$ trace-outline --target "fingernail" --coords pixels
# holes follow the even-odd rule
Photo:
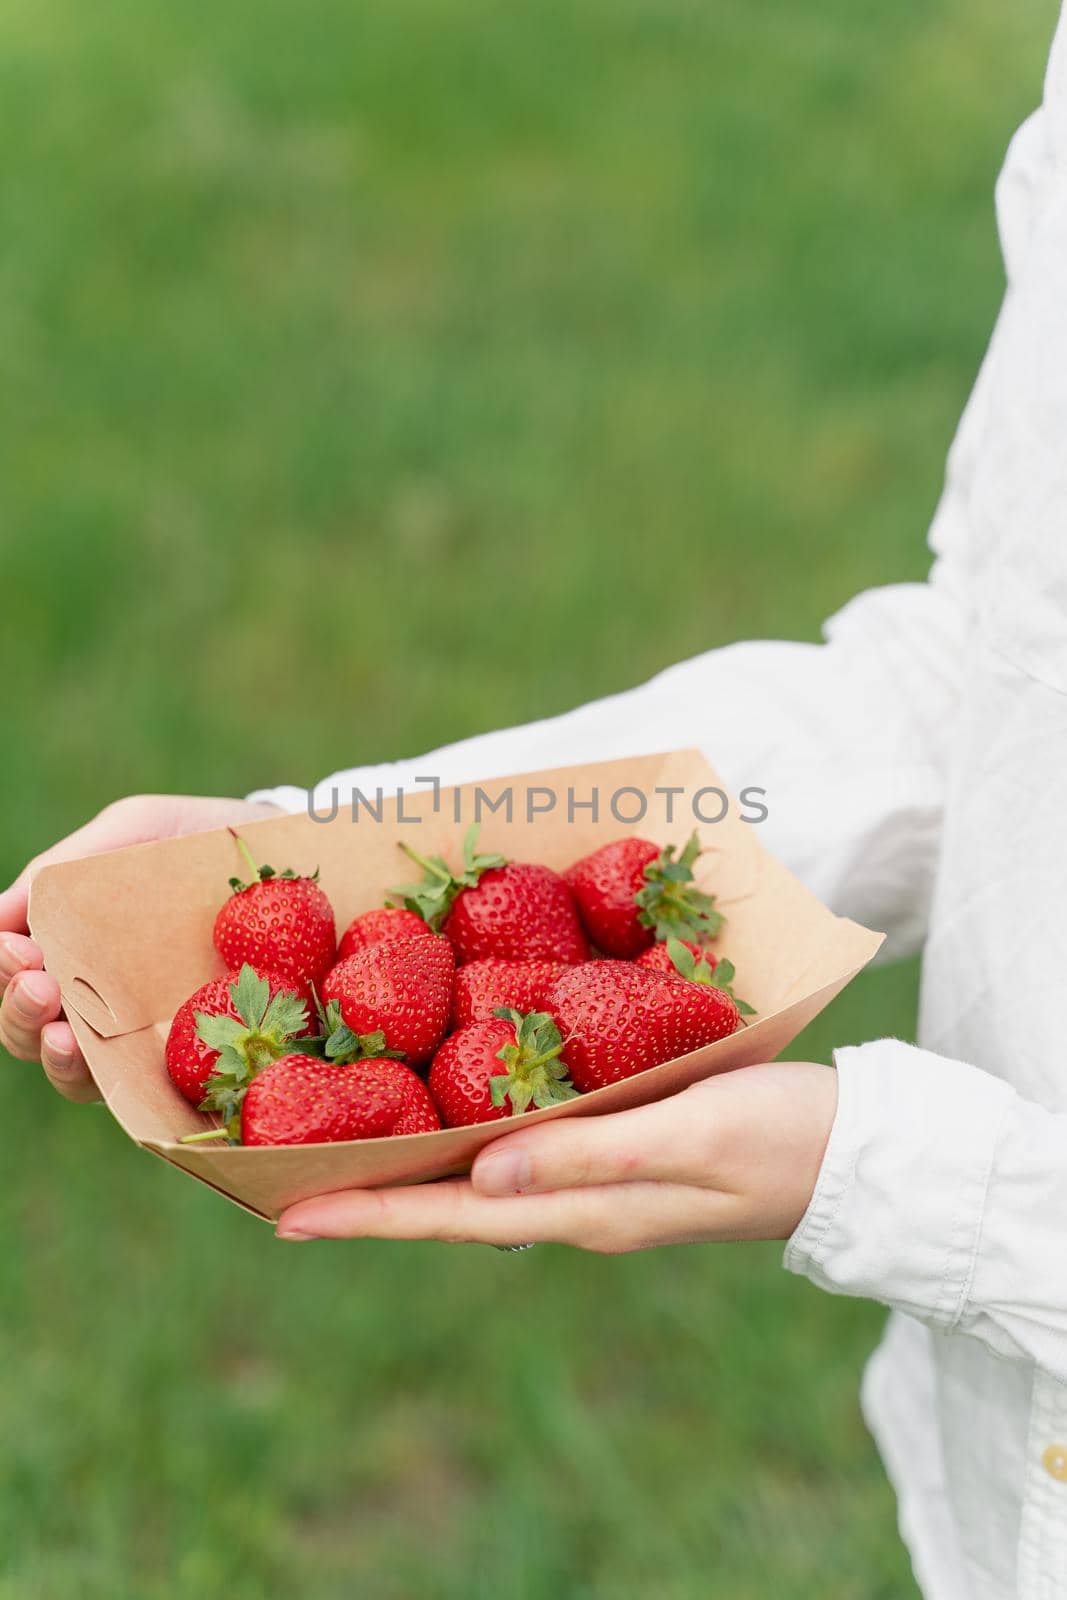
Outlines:
[[[27,1021],[34,1021],[47,1007],[50,991],[48,981],[43,974],[31,972],[24,975],[12,991],[11,1002],[17,1014]]]
[[[276,1230],[276,1238],[290,1242],[297,1242],[317,1239],[321,1236],[291,1228],[286,1228],[279,1226]]]
[[[0,980],[5,984],[15,977],[23,968],[24,964],[12,943],[4,936],[0,935]]]
[[[530,1161],[526,1152],[502,1150],[483,1155],[477,1165],[477,1187],[482,1193],[500,1195],[520,1193],[530,1184],[532,1174]]]
[[[47,1049],[47,1063],[50,1069],[62,1075],[66,1075],[71,1072],[75,1064],[75,1053],[67,1047],[59,1048],[50,1045]]]

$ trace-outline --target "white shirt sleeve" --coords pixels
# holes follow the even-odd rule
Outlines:
[[[321,781],[309,796],[318,811],[328,811],[335,791],[343,808],[355,787],[370,796],[380,786],[386,794],[437,778],[446,785],[571,764],[695,745],[703,750],[735,794],[747,785],[764,789],[768,816],[759,826],[761,839],[833,908],[890,934],[890,951],[900,954],[916,948],[923,936],[942,808],[945,764],[944,728],[950,723],[963,665],[966,618],[946,565],[939,561],[928,584],[901,585],[867,592],[847,606],[827,624],[825,644],[759,642],[731,645],[674,666],[640,687],[557,717],[469,739],[406,761],[339,772]],[[251,797],[296,812],[310,803],[308,790],[287,787],[258,791]]]
[[[971,1333],[1001,1357],[1032,1362],[1067,1383],[1067,1253],[1064,1249],[1064,1222],[1067,1217],[1067,1118],[1022,1099],[1011,1086],[978,1069],[889,1038],[838,1051],[839,1107],[812,1201],[785,1251],[785,1266],[832,1292],[876,1299],[940,1329]]]

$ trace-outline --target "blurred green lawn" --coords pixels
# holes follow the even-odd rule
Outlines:
[[[15,1],[0,12],[0,262],[3,777],[0,873],[126,790],[234,791],[406,753],[626,685],[686,653],[753,633],[816,637],[820,619],[862,585],[919,575],[944,454],[1001,292],[990,192],[1009,133],[1036,101],[1055,0],[903,0],[863,7],[850,0],[562,0],[146,4]],[[609,1261],[549,1248],[513,1260],[481,1248],[278,1246],[266,1229],[131,1148],[103,1113],[64,1107],[28,1069],[10,1066],[0,1080],[8,1162],[0,1209],[0,1600],[341,1600],[895,1599],[913,1593],[886,1486],[856,1410],[856,1379],[882,1319],[877,1308],[826,1299],[780,1272],[778,1248],[690,1249]],[[900,968],[858,982],[793,1054],[913,1025],[914,971]]]

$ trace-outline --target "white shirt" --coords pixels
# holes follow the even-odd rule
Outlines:
[[[826,644],[752,643],[723,648],[672,668],[639,689],[543,722],[466,741],[411,762],[338,774],[320,786],[392,786],[431,772],[447,783],[697,743],[734,786],[763,785],[771,812],[760,837],[835,909],[888,932],[891,953],[924,948],[920,1045],[882,1039],[837,1052],[840,1104],[814,1197],[785,1254],[786,1265],[833,1292],[870,1297],[896,1310],[864,1382],[864,1408],[896,1488],[918,1580],[928,1600],[1047,1600],[1067,1594],[1067,24],[1062,17],[1041,108],[1016,134],[996,197],[1009,286],[993,340],[955,442],[930,541],[936,558],[927,584],[890,587],[858,597],[826,625]],[[256,796],[303,810],[306,791],[282,788]]]

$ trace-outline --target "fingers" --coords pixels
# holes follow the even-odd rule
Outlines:
[[[8,931],[14,935],[21,935],[26,933],[28,927],[27,920],[28,896],[30,870],[27,866],[10,887],[0,892],[0,929]]]
[[[450,1242],[477,1241],[503,1244],[547,1237],[547,1219],[542,1210],[536,1234],[521,1231],[534,1225],[527,1202],[521,1200],[485,1201],[474,1193],[468,1180],[458,1179],[408,1188],[344,1191],[301,1202],[284,1212],[276,1233],[282,1239],[347,1238],[435,1239]]]
[[[101,1098],[71,1028],[59,1015],[59,988],[44,971],[42,952],[30,938],[6,932],[0,938],[0,1044],[20,1060],[41,1060],[47,1078],[59,1092],[72,1101],[87,1102]]]
[[[540,1195],[489,1198],[477,1193],[467,1179],[460,1179],[404,1188],[341,1192],[298,1203],[285,1212],[277,1227],[278,1238],[295,1241],[317,1238],[369,1238],[481,1243],[491,1245],[537,1242],[562,1242],[601,1253],[621,1253],[655,1245],[737,1237],[744,1230],[737,1199],[676,1184],[644,1182],[561,1191]]]
[[[41,950],[30,937],[12,932],[2,932],[0,936],[0,996],[15,976],[25,970],[40,970],[44,964]]]
[[[699,1119],[689,1090],[657,1104],[599,1117],[560,1120],[510,1134],[494,1142],[479,1154],[471,1171],[474,1190],[486,1196],[526,1195],[562,1189],[648,1180],[686,1182],[710,1179],[715,1128],[714,1110],[706,1107]]]
[[[46,1076],[53,1087],[68,1100],[77,1103],[89,1103],[101,1099],[100,1091],[92,1077],[69,1024],[62,1020],[45,1025],[41,1034],[41,1061]]]
[[[7,984],[0,1007],[0,1044],[16,1059],[34,1061],[40,1060],[42,1028],[58,1019],[61,1009],[59,988],[54,979],[40,969],[20,972]]]
[[[30,862],[0,897],[0,1046],[20,1060],[40,1060],[51,1083],[70,1100],[83,1101],[100,1098],[72,1031],[61,1017],[59,990],[44,970],[41,950],[26,934],[30,881],[43,866],[138,843],[274,814],[274,808],[226,798],[142,795],[125,798],[107,807],[91,821]]]

